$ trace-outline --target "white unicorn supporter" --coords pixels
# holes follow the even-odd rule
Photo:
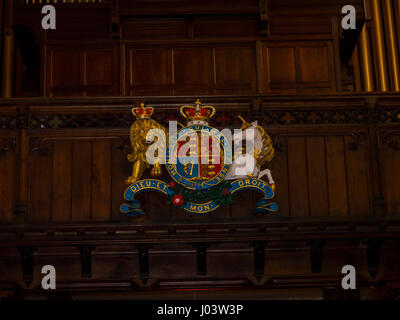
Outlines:
[[[226,178],[227,180],[231,180],[249,177],[255,177],[260,179],[266,175],[269,183],[274,190],[275,187],[275,183],[272,177],[271,171],[267,169],[261,171],[261,169],[266,163],[271,161],[274,155],[274,150],[271,139],[262,127],[258,125],[258,121],[251,123],[246,122],[243,118],[239,116],[243,123],[241,129],[242,131],[238,132],[233,135],[233,143],[234,151],[233,162]]]

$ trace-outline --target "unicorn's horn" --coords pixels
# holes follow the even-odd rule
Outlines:
[[[249,123],[245,120],[239,115],[238,114],[238,118],[242,121],[242,127],[244,126],[248,126],[251,124]]]

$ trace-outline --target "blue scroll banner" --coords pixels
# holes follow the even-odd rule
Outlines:
[[[170,188],[168,184],[162,181],[154,179],[144,179],[136,182],[130,185],[126,190],[124,194],[124,198],[128,202],[121,205],[120,210],[123,213],[132,216],[139,216],[144,214],[140,204],[135,198],[136,195],[146,191],[156,191],[168,196],[174,196],[175,192]],[[245,178],[232,181],[230,191],[232,194],[240,190],[251,189],[261,192],[264,196],[257,202],[256,213],[269,213],[278,211],[278,204],[270,201],[274,196],[274,193],[270,186],[264,181],[256,178]],[[216,209],[220,206],[213,201],[199,204],[198,203],[186,202],[182,208],[186,211],[193,214],[206,214]]]

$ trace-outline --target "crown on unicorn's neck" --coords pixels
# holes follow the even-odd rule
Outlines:
[[[152,107],[145,107],[144,103],[142,103],[141,102],[140,107],[136,107],[132,108],[132,112],[138,120],[139,119],[149,119],[152,115],[154,111],[154,108]]]
[[[195,106],[189,105],[185,105],[180,108],[180,112],[184,118],[186,118],[189,122],[192,121],[207,121],[214,116],[214,115],[216,111],[214,107],[210,105],[206,106],[201,105],[201,102],[198,98],[195,103]]]

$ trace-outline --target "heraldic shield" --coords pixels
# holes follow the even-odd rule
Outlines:
[[[273,159],[274,151],[271,140],[264,130],[257,122],[249,123],[240,117],[243,123],[242,127],[232,135],[228,129],[221,131],[208,125],[208,120],[217,112],[213,106],[203,106],[198,99],[193,106],[182,106],[180,112],[187,121],[187,125],[174,133],[167,136],[167,130],[160,124],[151,118],[153,108],[145,108],[143,103],[139,108],[133,108],[132,112],[137,118],[131,127],[130,133],[132,152],[128,156],[128,160],[133,162],[132,174],[127,180],[128,187],[124,194],[126,203],[122,204],[120,209],[122,213],[133,216],[141,215],[145,213],[135,196],[143,191],[154,190],[166,195],[170,204],[175,207],[180,207],[190,214],[207,214],[224,205],[233,204],[235,192],[246,189],[252,189],[260,192],[264,195],[257,203],[256,212],[263,213],[269,213],[278,211],[278,205],[271,201],[274,197],[275,184],[269,169],[262,170],[261,166]],[[153,179],[162,175],[162,165],[164,165],[171,178],[169,182]],[[151,167],[151,179],[141,179],[143,172]],[[152,129],[157,133],[156,137],[150,133]],[[261,179],[264,175],[268,178],[268,182]],[[246,145],[246,149],[241,146],[243,141]],[[153,154],[153,158],[149,159],[149,154]],[[248,148],[249,143],[252,148]]]

